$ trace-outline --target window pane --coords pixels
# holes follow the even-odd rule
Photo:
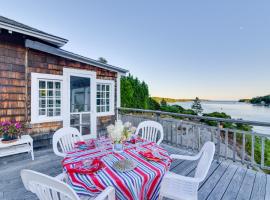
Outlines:
[[[39,89],[45,89],[46,85],[46,82],[44,81],[39,81]]]
[[[110,93],[108,92],[106,92],[106,98],[109,98],[110,97]]]
[[[46,100],[44,99],[40,99],[39,102],[39,108],[45,108],[46,106]]]
[[[46,97],[46,90],[39,90],[39,97]]]
[[[109,112],[110,110],[110,106],[106,106],[106,112]]]
[[[97,91],[100,91],[100,86],[101,88],[100,84],[97,84]]]
[[[101,112],[105,112],[105,106],[102,106],[101,108]]]
[[[75,125],[79,125],[80,123],[80,115],[78,114],[71,114],[70,117],[70,125],[73,125],[71,126]]]
[[[97,98],[100,98],[101,97],[100,92],[97,92]]]
[[[100,105],[100,99],[97,99],[97,105]]]
[[[106,91],[109,91],[110,89],[109,85],[106,85]]]
[[[61,85],[60,82],[55,82],[55,88],[57,89],[61,89]]]
[[[53,90],[47,90],[47,96],[49,97],[53,97]]]
[[[97,106],[97,112],[100,112],[100,106]]]
[[[60,108],[56,108],[55,111],[55,116],[60,116],[61,114],[61,109]]]
[[[48,99],[47,102],[47,107],[53,107],[54,103],[53,105],[53,99]]]
[[[45,115],[46,115],[46,110],[44,109],[39,109],[39,114],[40,116]]]
[[[57,107],[61,107],[61,100],[60,99],[56,99],[55,102],[55,106]]]
[[[105,85],[102,85],[102,91],[105,91]]]
[[[47,89],[53,89],[53,82],[51,81],[47,81]]]
[[[55,92],[55,96],[58,97],[62,96],[61,95],[61,91],[57,90]]]
[[[49,117],[54,116],[53,113],[53,109],[47,109],[47,116],[51,116]]]
[[[109,105],[110,104],[110,100],[108,99],[106,99],[106,105]]]

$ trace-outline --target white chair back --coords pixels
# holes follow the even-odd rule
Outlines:
[[[206,142],[202,148],[199,154],[201,154],[200,157],[195,173],[194,178],[199,178],[197,179],[203,180],[205,179],[209,170],[215,153],[215,146],[213,142]]]
[[[70,186],[65,183],[58,180],[52,177],[30,170],[22,170],[21,173],[21,177],[24,185],[26,189],[32,192],[37,195],[40,200],[81,200],[78,196]]]
[[[84,199],[90,200],[88,199],[97,200],[115,200],[115,190],[113,187],[109,186],[98,195],[94,198],[92,198],[88,196],[83,196],[79,197],[71,187],[67,184],[56,178],[51,177],[41,173],[30,170],[25,169],[21,171],[21,177],[24,185],[27,190],[32,192],[37,195],[40,200],[80,200]]]
[[[156,142],[158,145],[162,142],[164,135],[163,128],[161,124],[155,121],[144,121],[140,123],[137,128],[135,134],[138,135],[139,135],[140,132],[142,138],[152,142]]]
[[[53,138],[53,149],[55,154],[59,156],[65,157],[67,152],[73,149],[74,148],[74,144],[79,141],[83,141],[82,135],[81,134],[76,128],[70,127],[63,127],[65,128],[61,128],[54,133]],[[58,148],[58,143],[60,147],[62,152],[60,152]]]

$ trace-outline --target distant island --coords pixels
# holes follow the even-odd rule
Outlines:
[[[268,106],[270,105],[270,95],[267,95],[263,96],[254,97],[251,99],[240,99],[239,102],[243,102],[250,103],[255,105],[259,105]]]
[[[194,99],[179,99],[164,97],[152,97],[153,99],[159,103],[164,99],[167,103],[184,102],[187,102],[194,101]],[[202,101],[208,101],[210,100],[203,99],[199,99]]]
[[[186,102],[195,100],[193,99],[176,99],[172,98],[158,97],[152,97],[153,99],[159,103],[164,99],[166,102],[170,103],[181,102]]]

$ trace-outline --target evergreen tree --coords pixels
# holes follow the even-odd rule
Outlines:
[[[191,108],[193,109],[191,110],[194,110],[196,114],[199,114],[203,112],[203,108],[202,108],[200,99],[197,97],[196,96],[195,100],[194,100]]]
[[[162,107],[166,107],[167,105],[167,101],[166,103],[165,99],[162,99],[160,103],[160,104]]]

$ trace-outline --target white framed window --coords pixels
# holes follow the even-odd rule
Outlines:
[[[62,76],[56,75],[36,73],[31,73],[31,123],[40,123],[45,122],[62,121],[62,111],[63,113],[62,106]]]
[[[114,115],[115,111],[114,110],[115,104],[114,106],[115,86],[115,82],[112,80],[105,80],[97,79],[96,87],[96,106],[97,116],[103,116],[110,115]]]

